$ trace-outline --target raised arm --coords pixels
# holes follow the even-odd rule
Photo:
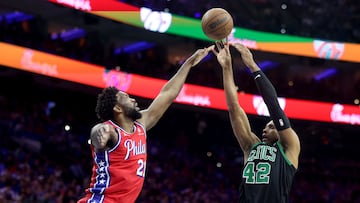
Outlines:
[[[218,43],[219,52],[214,51],[214,53],[217,57],[218,61],[222,68],[223,76],[223,82],[226,99],[227,104],[231,123],[233,131],[239,144],[243,151],[245,160],[247,160],[251,147],[256,143],[261,141],[251,130],[250,124],[247,116],[243,109],[240,105],[238,99],[237,88],[235,85],[231,57],[230,52],[228,44],[225,44],[223,49]]]
[[[196,65],[206,56],[207,56],[209,51],[213,49],[214,46],[210,46],[210,47],[198,50],[185,61],[177,72],[162,88],[158,95],[153,101],[148,108],[142,111],[142,117],[140,121],[145,125],[148,130],[152,128],[158,121],[174,100],[178,95],[182,88],[184,84],[188,74],[191,68]]]
[[[277,98],[277,94],[275,88],[269,80],[254,61],[253,56],[249,49],[245,46],[236,42],[233,46],[240,52],[242,59],[244,63],[251,71],[258,89],[263,98],[266,105],[269,111],[271,117],[279,133],[279,140],[282,146],[284,147],[285,153],[288,158],[297,169],[298,165],[298,160],[300,152],[300,142],[298,136],[295,131],[291,127],[290,122],[284,111],[281,108],[278,102]]]

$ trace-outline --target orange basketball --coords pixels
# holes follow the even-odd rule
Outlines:
[[[231,32],[233,28],[233,21],[232,17],[225,9],[219,8],[213,8],[209,10],[203,15],[201,22],[203,31],[206,36],[213,40],[221,40],[227,37]]]

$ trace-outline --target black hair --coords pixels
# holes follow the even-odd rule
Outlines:
[[[103,122],[104,121],[113,119],[113,107],[116,105],[117,101],[117,96],[116,96],[119,91],[116,87],[113,87],[112,86],[104,88],[100,94],[98,94],[96,107],[95,110],[96,113],[98,118]]]

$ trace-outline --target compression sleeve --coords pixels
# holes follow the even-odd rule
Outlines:
[[[259,71],[257,71],[252,73],[256,84],[259,91],[269,111],[271,119],[272,119],[278,131],[279,130],[283,130],[289,128],[290,128],[290,122],[288,118],[283,111],[280,106],[277,98],[277,94],[275,88],[266,76],[260,69]]]

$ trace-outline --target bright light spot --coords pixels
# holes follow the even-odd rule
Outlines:
[[[210,157],[212,156],[212,152],[207,152],[207,156]]]
[[[72,128],[68,125],[65,125],[64,129],[66,130],[64,131],[68,131]]]
[[[223,165],[219,162],[217,162],[216,166],[219,168],[223,167],[221,166]]]
[[[294,82],[292,81],[288,81],[288,86],[292,87],[293,85],[294,87]]]

